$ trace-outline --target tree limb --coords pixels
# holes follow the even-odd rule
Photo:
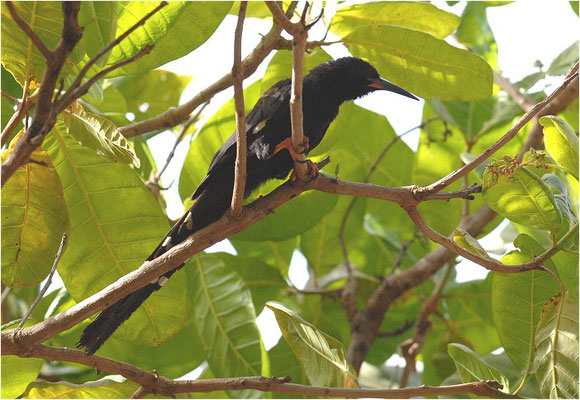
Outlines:
[[[232,71],[234,90],[235,113],[236,127],[236,154],[234,184],[231,205],[231,212],[233,217],[237,217],[242,213],[246,179],[247,174],[246,169],[246,126],[245,109],[243,87],[243,66],[241,60],[241,48],[242,34],[247,5],[247,1],[241,1],[238,16],[237,26],[235,30],[234,47],[234,61]]]

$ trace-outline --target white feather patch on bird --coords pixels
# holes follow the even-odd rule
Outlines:
[[[256,124],[256,125],[253,131],[253,134],[257,134],[258,132],[264,128],[267,122],[267,120],[263,120]]]
[[[168,280],[168,278],[164,276],[161,276],[158,280],[158,284],[159,286],[163,286]]]
[[[171,243],[171,236],[168,236],[168,238],[167,236],[162,244],[162,247],[167,248]]]
[[[188,212],[188,213],[185,220],[184,220],[186,228],[190,231],[193,229],[193,221],[191,212]]]

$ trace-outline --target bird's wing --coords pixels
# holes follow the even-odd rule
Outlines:
[[[290,96],[290,91],[291,79],[285,79],[277,83],[269,89],[262,95],[253,108],[246,117],[246,134],[249,139],[265,127],[267,121],[278,112],[283,104],[288,104]],[[213,157],[205,178],[200,184],[192,197],[193,200],[204,190],[210,177],[215,170],[228,161],[234,161],[236,156],[236,137],[234,132],[219,149]]]

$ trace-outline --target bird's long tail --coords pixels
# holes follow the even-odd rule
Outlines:
[[[143,303],[151,294],[160,289],[175,272],[182,268],[184,264],[164,274],[155,281],[128,295],[103,311],[84,329],[77,346],[85,349],[88,354],[94,354],[120,325],[126,321]],[[156,258],[184,240],[193,233],[216,221],[227,211],[231,197],[231,190],[225,186],[219,190],[209,190],[205,189],[196,200],[193,205],[173,227],[147,260]]]

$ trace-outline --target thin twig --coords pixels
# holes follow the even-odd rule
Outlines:
[[[18,330],[22,328],[46,292],[50,286],[52,282],[52,278],[55,272],[56,272],[56,268],[62,256],[67,240],[67,234],[63,233],[60,244],[55,257],[52,268],[49,274],[46,282],[44,286],[40,291],[37,297],[32,304],[16,329]]]
[[[401,327],[388,331],[383,331],[378,333],[377,337],[380,338],[386,338],[398,336],[404,333],[408,330],[414,325],[415,321],[406,321]]]
[[[13,96],[12,96],[5,92],[1,90],[0,91],[1,96],[2,96],[14,103],[15,105],[19,105],[20,104],[20,100]]]
[[[6,1],[5,3],[9,10],[10,14],[12,18],[25,33],[30,39],[35,46],[40,52],[46,60],[48,62],[52,61],[54,53],[47,48],[44,43],[32,29],[17,13],[12,1]]]
[[[4,146],[12,135],[14,130],[22,120],[22,119],[27,113],[31,106],[28,104],[32,103],[29,98],[28,94],[30,86],[30,78],[25,81],[23,92],[23,96],[21,101],[16,100],[19,105],[17,111],[13,114],[8,122],[4,128],[1,135],[1,145]]]
[[[237,24],[235,31],[234,44],[234,61],[232,69],[232,73],[234,89],[235,115],[236,125],[236,152],[235,171],[231,204],[231,215],[236,218],[242,213],[243,207],[243,200],[245,191],[246,177],[246,124],[244,100],[243,85],[243,65],[241,59],[241,48],[243,27],[247,5],[247,1],[241,1],[239,9]]]

